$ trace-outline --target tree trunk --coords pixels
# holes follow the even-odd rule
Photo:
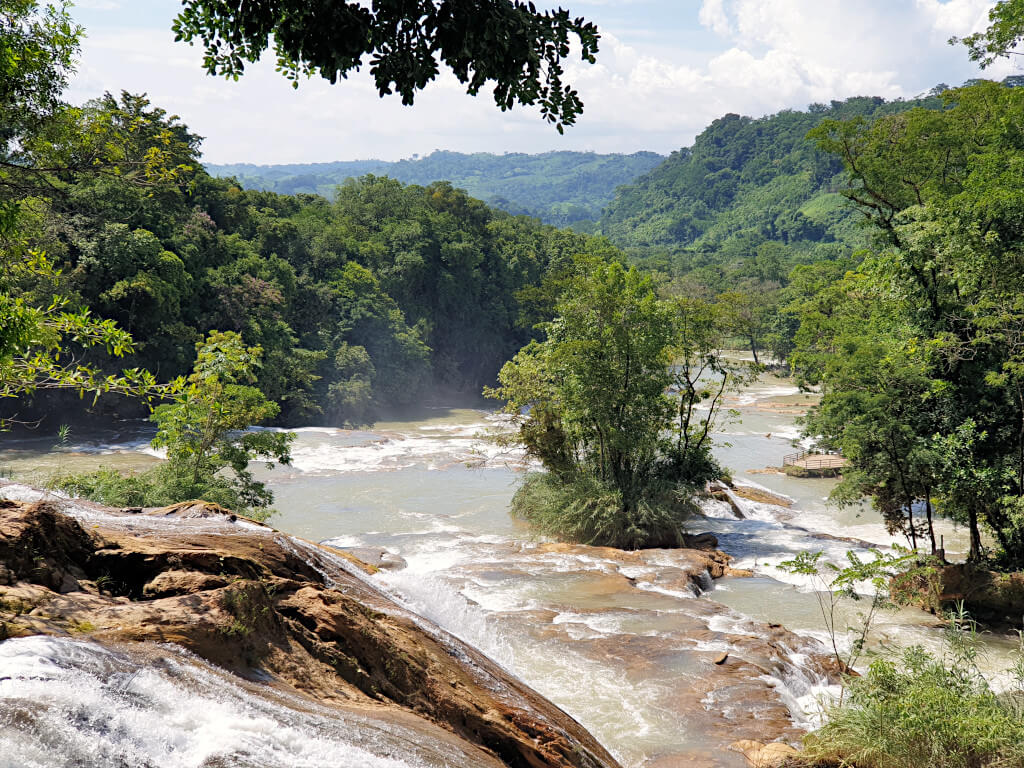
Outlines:
[[[977,511],[973,506],[969,511],[970,550],[968,559],[973,562],[981,561],[982,553],[982,548]]]
[[[913,499],[908,493],[907,500],[907,517],[909,532],[909,537],[912,549],[916,552],[918,548],[916,530],[913,513]]]
[[[934,528],[933,525],[933,511],[930,499],[930,489],[926,487],[925,490],[925,499],[927,522],[928,531],[931,545],[931,554],[934,556],[937,552],[937,547]]]

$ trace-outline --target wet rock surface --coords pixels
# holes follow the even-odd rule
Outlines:
[[[0,639],[41,634],[86,639],[111,647],[134,648],[143,643],[150,653],[160,653],[156,644],[173,643],[256,685],[294,692],[345,711],[359,711],[412,729],[443,752],[459,745],[457,764],[527,766],[617,766],[615,759],[577,722],[481,654],[399,606],[373,586],[348,559],[208,505],[194,504],[127,513],[81,504],[69,515],[67,504],[49,499],[31,503],[0,500],[0,562],[4,584],[0,588]]]
[[[728,747],[738,740],[763,743],[798,743],[807,731],[807,720],[794,720],[793,690],[809,695],[806,703],[814,708],[812,686],[838,683],[840,667],[814,639],[795,634],[779,625],[758,622],[739,616],[720,603],[699,597],[719,580],[741,579],[750,574],[730,568],[731,557],[718,550],[655,549],[631,551],[571,544],[546,542],[513,546],[505,544],[481,545],[477,560],[447,570],[445,578],[465,594],[486,596],[528,576],[537,583],[550,582],[551,592],[534,592],[528,603],[493,615],[499,631],[511,635],[527,631],[547,649],[559,648],[623,675],[625,684],[646,694],[642,704],[679,723],[680,746],[670,749],[645,749],[644,768],[707,766],[743,768],[749,764],[743,754]],[[693,537],[711,547],[711,539]]]

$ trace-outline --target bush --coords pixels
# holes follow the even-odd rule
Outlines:
[[[142,472],[123,474],[115,470],[103,469],[86,474],[58,476],[50,481],[47,485],[76,497],[88,499],[112,507],[158,507],[198,498],[222,506],[251,519],[264,521],[276,512],[264,505],[249,505],[229,478],[219,475],[204,478],[197,484],[172,463],[168,462]]]
[[[693,488],[667,488],[659,494],[642,498],[631,511],[624,513],[621,492],[586,475],[565,481],[550,473],[536,473],[527,476],[512,500],[512,514],[533,524],[540,533],[571,542],[629,549],[682,546],[684,522],[698,509],[692,498]]]
[[[827,725],[807,738],[805,756],[811,765],[850,766],[865,768],[1017,768],[1024,766],[1024,709],[1019,692],[1001,695],[993,692],[975,664],[976,642],[972,625],[961,616],[951,620],[946,651],[940,658],[918,647],[906,649],[893,656],[874,661],[865,676],[849,681],[849,696],[843,705],[831,709]]]
[[[47,486],[60,490],[74,497],[85,498],[111,507],[163,506],[170,502],[165,501],[159,491],[152,471],[141,473],[122,474],[114,470],[103,469],[90,473],[75,475],[59,475],[49,480]]]

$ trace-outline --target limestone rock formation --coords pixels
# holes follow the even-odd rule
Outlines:
[[[580,724],[482,655],[391,600],[368,581],[353,559],[235,516],[211,505],[191,503],[164,509],[126,512],[53,501],[29,503],[0,500],[0,639],[36,634],[86,638],[115,648],[174,643],[244,679],[305,696],[340,710],[372,712],[374,717],[417,727],[424,740],[458,742],[466,766],[615,768],[616,762]]]

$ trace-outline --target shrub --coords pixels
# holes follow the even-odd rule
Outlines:
[[[145,471],[123,474],[115,470],[105,469],[83,474],[58,476],[50,480],[48,485],[76,497],[88,499],[112,507],[159,507],[193,499],[201,499],[230,509],[241,515],[260,521],[268,519],[276,511],[264,505],[248,505],[230,479],[220,475],[204,478],[198,483],[193,483],[191,477],[180,473],[180,468],[171,463],[165,463]]]
[[[831,709],[827,725],[807,738],[805,755],[810,764],[880,768],[1018,768],[1024,765],[1024,711],[1019,692],[1001,695],[994,693],[976,666],[977,644],[972,623],[962,615],[952,618],[943,655],[934,655],[917,646],[872,662],[866,675],[849,682],[849,695],[844,704]]]
[[[682,546],[684,522],[698,509],[692,499],[693,488],[666,488],[659,494],[644,497],[628,512],[623,511],[621,492],[588,476],[565,481],[547,472],[528,475],[512,500],[513,515],[529,521],[540,533],[568,541],[629,549]]]

